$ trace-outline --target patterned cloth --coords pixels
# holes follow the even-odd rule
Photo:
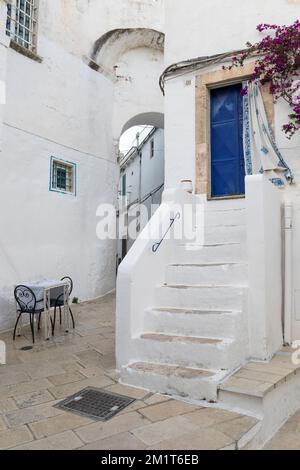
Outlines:
[[[246,82],[244,85],[248,90],[248,94],[243,98],[244,115],[243,119],[244,123],[244,150],[246,174],[250,175],[262,173],[266,173],[271,181],[278,187],[282,187],[287,183],[293,183],[293,173],[284,160],[276,144],[272,129],[269,124],[260,88],[257,83]]]
[[[51,289],[50,293],[51,299],[55,299],[59,296],[64,293],[64,285],[66,285],[66,281],[56,280],[42,280],[40,281],[26,282],[22,284],[28,287],[32,290],[36,297],[37,302],[36,306],[36,310],[44,308],[44,294],[45,290]]]

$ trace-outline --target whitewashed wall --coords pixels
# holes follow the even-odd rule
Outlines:
[[[6,21],[6,16],[7,6],[5,0],[0,0],[0,88],[0,149],[0,157],[2,150],[2,135],[4,115],[5,110],[6,90],[6,76],[7,54],[9,44],[9,40],[5,33]]]
[[[121,171],[121,176],[126,175],[127,204],[130,204],[139,199],[140,194],[142,199],[148,195],[164,183],[165,172],[164,165],[164,129],[156,129],[151,136],[147,137],[139,149],[139,155],[136,151],[133,157]],[[154,139],[154,157],[151,159],[151,140]],[[121,191],[122,187],[122,180],[121,178],[119,190]],[[141,189],[140,186],[140,175],[141,177]],[[141,154],[141,165],[140,162],[140,156]]]
[[[165,14],[166,22],[165,29],[167,38],[166,59],[167,64],[188,58],[215,54],[232,50],[245,46],[246,42],[256,40],[261,36],[256,30],[257,23],[269,23],[288,24],[299,18],[300,5],[298,0],[266,0],[262,2],[258,0],[246,0],[242,2],[238,0],[204,0],[200,2],[196,0],[165,0]]]
[[[145,144],[142,150],[142,198],[143,198],[162,184],[164,183],[164,179],[165,175],[164,170],[164,129],[157,129],[154,134]],[[150,141],[154,138],[154,151],[155,153],[153,158],[150,157],[151,147]]]
[[[113,119],[116,81],[88,68],[86,57],[90,57],[94,42],[111,29],[129,27],[151,28],[161,30],[163,26],[162,1],[100,0],[40,0],[38,46],[37,52],[42,58],[42,63],[36,62],[0,44],[0,63],[5,65],[0,72],[0,80],[4,74],[7,90],[7,103],[0,114],[0,135],[3,139],[0,167],[1,180],[0,193],[1,225],[0,223],[0,330],[9,329],[14,323],[13,285],[27,280],[45,277],[59,277],[68,273],[75,279],[74,295],[81,300],[94,298],[103,295],[115,287],[116,242],[100,242],[96,236],[96,210],[99,203],[116,203],[119,172],[114,147],[112,124]],[[77,163],[77,197],[49,192],[50,160],[51,156]],[[5,12],[4,1],[0,0],[1,28],[5,28]]]
[[[121,176],[126,175],[126,189],[127,203],[128,205],[139,199],[139,195],[140,173],[140,159],[137,155],[133,160],[130,161],[124,172],[125,173],[121,172]]]
[[[166,22],[165,27],[166,37],[165,60],[166,66],[182,60],[203,56],[212,55],[245,47],[246,41],[255,41],[262,37],[256,30],[256,26],[260,23],[267,23],[290,24],[300,17],[300,0],[253,0],[249,1],[231,0],[205,0],[200,2],[196,0],[165,0],[165,14]],[[195,178],[195,93],[194,74],[181,76],[177,79],[166,81],[166,92],[165,118],[166,126],[166,183],[168,187],[175,187],[182,178],[190,177]],[[281,132],[281,124],[286,121],[286,110],[283,105],[278,105],[276,111],[276,137],[285,157],[299,176],[300,166],[299,152],[300,146],[300,135],[289,142]],[[192,83],[187,84],[190,79]]]

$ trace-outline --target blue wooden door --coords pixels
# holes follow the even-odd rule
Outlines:
[[[219,197],[245,195],[245,170],[243,146],[243,99],[241,93],[242,84],[234,85],[211,90],[211,196],[216,198]]]

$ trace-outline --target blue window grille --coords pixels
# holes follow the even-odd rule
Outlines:
[[[67,194],[76,195],[76,165],[77,164],[57,159],[53,157],[51,159],[50,189],[50,191],[60,192]]]
[[[37,0],[13,0],[7,6],[6,34],[14,41],[23,47],[36,53],[37,15]]]

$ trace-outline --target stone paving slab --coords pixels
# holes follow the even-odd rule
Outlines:
[[[13,399],[10,398],[0,401],[0,414],[4,414],[11,411],[18,409],[16,402]]]
[[[282,427],[269,442],[265,446],[264,450],[300,450],[300,411],[296,412]]]
[[[198,427],[190,422],[182,416],[177,416],[165,420],[150,424],[149,425],[149,420],[144,426],[136,427],[132,432],[134,435],[148,446],[156,445],[163,441],[167,439],[177,439],[184,435],[193,433],[194,435],[199,431]]]
[[[118,434],[95,442],[84,446],[79,449],[82,450],[126,450],[124,451],[133,450],[143,450],[147,447],[145,444],[130,433],[126,432],[124,433]]]
[[[233,419],[234,420],[240,417],[241,415],[229,411],[212,408],[203,408],[188,414],[184,417],[194,424],[195,424],[201,428],[207,428],[211,426],[215,426],[227,422],[231,423]]]
[[[101,388],[106,387],[114,383],[112,380],[105,376],[101,376],[97,377],[89,378],[84,378],[84,380],[75,382],[75,383],[66,384],[54,387],[53,386],[49,387],[50,393],[58,400],[62,400],[78,392],[79,391],[88,387],[96,387]]]
[[[6,429],[7,429],[7,427],[2,417],[0,417],[0,431],[2,431]]]
[[[91,419],[73,414],[69,413],[64,413],[48,419],[42,420],[29,424],[29,428],[37,439],[41,439],[53,435],[69,430],[73,430],[82,426],[93,423]]]
[[[73,431],[68,431],[63,433],[52,436],[48,438],[33,441],[29,443],[15,447],[11,450],[74,450],[80,448],[82,444],[79,438],[75,435]]]
[[[210,428],[206,430],[203,429],[198,431],[199,432],[186,433],[180,436],[174,436],[170,439],[164,440],[157,444],[151,446],[147,448],[150,450],[196,450],[221,450],[229,447],[233,450],[235,450],[235,440],[221,432],[216,428]]]
[[[13,411],[5,414],[4,418],[9,428],[15,428],[27,424],[42,420],[56,416],[63,413],[58,409],[53,406],[58,402],[53,401],[46,404],[39,405]]]
[[[121,384],[115,384],[112,386],[107,387],[107,390],[113,393],[117,393],[118,394],[127,396],[136,399],[142,399],[148,396],[149,396],[149,391],[144,389],[140,389],[129,386],[128,386]]]
[[[15,408],[12,408],[14,411],[17,407],[21,409],[26,408],[28,408],[37,405],[43,404],[45,403],[52,402],[54,399],[53,395],[51,395],[49,391],[45,390],[40,390],[42,391],[32,392],[28,394],[27,394],[14,397]],[[6,410],[9,411],[13,411],[11,410]]]
[[[105,423],[101,422],[96,422],[80,428],[76,429],[76,433],[84,443],[89,443],[93,442],[97,440],[106,438],[122,432],[131,431],[135,429],[140,428],[144,426],[150,422],[137,412],[133,412],[124,415],[120,415]]]
[[[21,427],[11,430],[6,430],[0,431],[0,450],[3,450],[8,449],[14,447],[18,445],[25,444],[33,440],[33,437],[29,430],[26,426],[21,426]]]
[[[48,377],[48,380],[55,386],[63,385],[82,381],[86,377],[79,372],[75,371],[76,372],[70,372]]]
[[[148,419],[153,422],[160,421],[176,416],[185,414],[198,409],[198,407],[183,402],[179,402],[172,400],[147,407],[141,410],[140,409],[140,413]]]

